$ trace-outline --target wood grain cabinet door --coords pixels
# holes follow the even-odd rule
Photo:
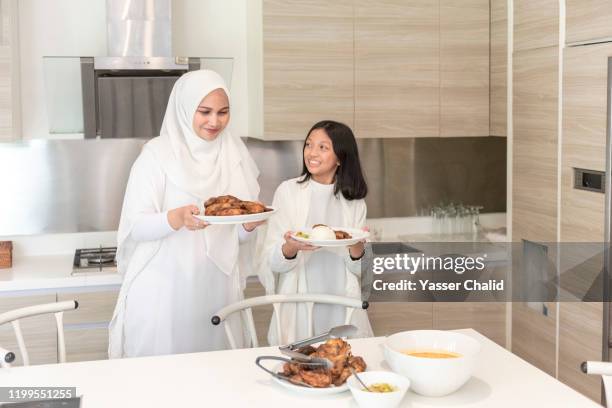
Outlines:
[[[593,42],[597,40],[610,39],[612,36],[612,25],[609,23],[612,18],[612,3],[608,0],[566,0],[566,43],[581,42]]]
[[[53,314],[36,316],[20,320],[20,324],[30,361],[30,365],[47,364],[57,363],[57,335],[56,322]],[[56,302],[56,294],[49,294],[47,295],[15,296],[2,296],[0,299],[0,313],[24,307]],[[14,366],[21,366],[23,362],[11,324],[0,325],[0,346],[16,354]]]
[[[324,0],[263,0],[263,52],[264,136],[270,140],[302,140],[313,124],[324,119],[338,120],[352,127],[354,123],[353,36],[353,0],[330,1]]]
[[[439,0],[387,0],[383,1],[355,0],[355,128],[357,137],[439,137],[439,62]]]
[[[440,137],[464,136],[489,136],[489,80],[490,8],[488,0],[440,0]]]

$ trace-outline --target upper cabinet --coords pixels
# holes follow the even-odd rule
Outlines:
[[[322,0],[261,0],[248,3],[248,35],[249,117],[251,135],[271,140],[302,139],[311,126],[319,120],[332,119],[342,121],[353,127],[357,137],[416,137],[489,136],[489,0],[344,0],[333,2]]]
[[[355,0],[355,131],[359,137],[430,137],[439,135],[440,76],[439,71],[439,12],[437,0],[397,0],[379,1]]]
[[[353,127],[354,108],[353,49],[353,0],[343,0],[331,2],[324,0],[264,0],[262,5],[263,29],[263,129],[266,139],[305,139],[306,133],[315,122],[325,119],[339,120]]]
[[[558,0],[514,0],[514,36],[513,41],[514,47],[514,51],[525,50],[559,45],[559,4]]]
[[[612,26],[610,22],[612,18],[612,3],[608,0],[566,0],[566,43],[583,42],[592,42],[599,39],[610,39],[612,36]]]
[[[17,70],[15,69],[17,58],[17,31],[15,23],[17,3],[6,0],[0,0],[0,65],[2,68],[0,71],[0,142],[16,140],[19,136],[19,119],[18,115],[19,111],[19,103],[17,89]]]
[[[497,136],[507,136],[507,81],[508,69],[507,65],[508,59],[508,33],[507,0],[491,0],[490,46],[490,135]]]
[[[489,135],[489,17],[490,13],[489,0],[440,0],[440,136],[478,136]]]

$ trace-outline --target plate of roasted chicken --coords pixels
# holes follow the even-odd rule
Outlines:
[[[323,247],[336,247],[352,245],[369,237],[369,232],[360,229],[343,227],[332,227],[322,224],[316,224],[310,229],[303,229],[296,232],[291,235],[294,239],[314,246]]]
[[[285,361],[277,365],[274,371],[264,369],[273,375],[273,381],[286,388],[302,394],[320,395],[340,393],[348,390],[346,379],[351,376],[353,370],[359,373],[366,370],[366,364],[362,357],[352,355],[350,343],[340,338],[332,338],[317,346],[308,345],[295,350],[297,354],[307,355],[307,359],[294,358],[290,359],[279,357],[260,357],[258,361],[265,358]]]
[[[241,200],[231,195],[222,195],[224,196],[213,197],[209,198],[204,204],[204,208],[203,215],[196,215],[195,217],[212,224],[239,224],[249,222],[261,221],[265,220],[275,213],[275,209],[267,206],[259,202]]]

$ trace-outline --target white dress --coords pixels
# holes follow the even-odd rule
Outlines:
[[[269,219],[265,236],[261,235],[258,252],[261,256],[258,266],[258,275],[268,294],[321,293],[360,298],[361,294],[359,278],[361,271],[361,262],[351,260],[347,247],[320,249],[316,251],[300,251],[295,259],[287,259],[282,255],[283,235],[288,230],[295,231],[318,223],[353,228],[363,228],[366,217],[366,206],[364,200],[347,200],[340,194],[333,196],[333,185],[322,185],[311,180],[304,183],[299,183],[298,178],[284,181],[277,189],[274,196],[273,205],[277,209],[277,213]],[[286,344],[308,336],[306,305],[296,307],[292,304],[283,304],[279,309],[280,313],[281,337],[276,331],[276,314],[272,318],[268,338],[269,344]],[[344,324],[345,312],[343,307],[316,305],[313,314],[315,334],[320,333],[336,325]],[[366,311],[360,309],[354,312],[351,323],[357,326],[358,330],[356,337],[365,337],[373,335]]]
[[[145,356],[217,350],[229,348],[223,327],[211,325],[211,317],[224,306],[242,299],[239,273],[226,275],[206,254],[205,230],[191,231],[184,228],[174,232],[168,224],[166,229],[158,228],[139,235],[138,239],[148,238],[144,244],[156,244],[157,248],[154,254],[130,282],[124,282],[125,302],[122,310],[123,326],[123,357]],[[167,210],[199,202],[197,198],[177,188],[162,172],[151,153],[145,149],[134,165],[128,187],[132,196],[144,203],[158,200],[147,195],[162,197],[160,209],[152,214],[159,220],[167,221]],[[235,228],[238,239],[245,240],[250,236],[241,227],[229,226],[210,226],[206,228]],[[240,339],[240,325],[235,318],[233,329],[236,336]],[[132,229],[132,237],[139,228],[138,224],[145,220],[137,220]],[[152,220],[147,213],[147,221]]]

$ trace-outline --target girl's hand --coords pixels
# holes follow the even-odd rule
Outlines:
[[[348,246],[350,255],[353,258],[361,258],[364,254],[365,250],[365,246],[366,240],[364,239],[352,245]],[[365,226],[361,229],[364,231],[369,232],[369,227]]]
[[[250,232],[251,232],[259,226],[267,222],[264,220],[262,221],[253,222],[247,223],[243,223],[242,225],[245,231]]]
[[[295,257],[299,251],[312,251],[317,249],[320,247],[310,245],[296,240],[291,237],[293,231],[287,231],[284,235],[285,242],[282,247],[282,252],[285,257],[289,259]]]
[[[198,207],[194,205],[188,205],[183,207],[178,208],[168,211],[168,219],[169,223],[174,230],[178,230],[184,227],[193,231],[203,229],[210,225],[210,224],[193,216],[199,214],[200,212]]]

